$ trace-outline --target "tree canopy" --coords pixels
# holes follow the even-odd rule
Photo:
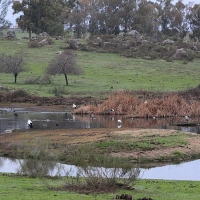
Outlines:
[[[25,71],[24,64],[25,64],[24,59],[23,52],[19,51],[20,52],[16,52],[14,55],[6,54],[0,54],[0,72],[3,73],[12,73],[14,76],[14,81],[16,84],[18,74],[21,72]]]
[[[58,74],[63,74],[65,77],[66,85],[68,85],[68,79],[67,75],[70,74],[72,74],[77,75],[81,73],[81,69],[76,66],[76,62],[75,55],[72,50],[66,50],[53,59],[52,60],[46,70],[46,73],[49,74],[53,75]]]
[[[6,17],[9,5],[12,3],[12,0],[0,0],[0,27],[10,25],[10,22],[4,18]]]
[[[32,32],[36,34],[38,34],[42,32],[46,32],[50,35],[53,36],[58,35],[62,35],[64,29],[63,26],[63,13],[66,2],[62,0],[29,0],[31,1],[22,0],[21,2],[19,1],[14,1],[12,7],[14,11],[14,14],[22,12],[23,14],[18,17],[17,20],[19,27],[23,30],[29,31],[30,37]]]

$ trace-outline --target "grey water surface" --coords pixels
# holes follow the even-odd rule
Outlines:
[[[27,124],[28,119],[31,119],[33,122],[33,129],[37,129],[41,130],[48,129],[73,129],[96,128],[115,128],[113,127],[120,128],[149,128],[164,129],[168,129],[183,130],[181,131],[200,133],[200,126],[177,126],[177,124],[185,123],[185,117],[167,118],[154,118],[156,119],[151,118],[145,119],[147,118],[138,119],[140,118],[127,118],[121,115],[117,116],[107,115],[95,115],[91,117],[90,115],[73,115],[71,111],[61,112],[35,112],[31,111],[21,108],[4,108],[0,110],[0,134],[4,134],[12,132],[14,130],[24,130],[29,128]],[[200,120],[199,116],[194,118],[190,118],[191,122],[195,122],[196,124],[200,124]],[[123,121],[119,125],[118,120]]]
[[[167,129],[173,129],[188,132],[200,133],[200,129],[199,127],[200,121],[199,117],[190,118],[190,122],[195,122],[196,125],[185,125],[185,117],[167,118],[153,118],[143,119],[127,118],[123,116],[99,115],[95,116],[85,115],[73,115],[71,111],[55,112],[36,112],[30,111],[26,109],[20,108],[4,108],[0,110],[0,134],[10,134],[14,130],[24,130],[29,129],[27,124],[27,120],[30,119],[33,121],[33,129],[41,130],[48,129],[54,130],[55,129],[77,129],[100,128],[144,128]],[[140,178],[151,179],[180,180],[200,180],[200,160],[194,160],[196,161],[187,162],[177,165],[169,165],[147,169],[141,169]],[[70,173],[75,176],[81,168],[71,165],[66,165],[59,163],[43,163],[42,166],[45,166],[44,170],[47,175],[61,175],[63,176]],[[16,173],[23,169],[28,170],[25,165],[26,161],[14,159],[4,158],[0,158],[0,172],[12,173]],[[118,124],[118,120],[122,120],[122,123]],[[184,126],[178,125],[176,124],[184,124]],[[38,164],[33,164],[36,166]]]
[[[38,170],[43,170],[43,176],[44,174],[44,170],[46,175],[53,176],[75,176],[80,175],[81,168],[74,165],[70,165],[52,162],[46,163],[42,163],[38,162],[38,164],[35,163],[32,165],[26,161],[25,160],[13,159],[6,158],[0,157],[0,172],[3,173],[19,173],[23,172],[28,174],[29,171],[33,172],[33,169],[29,167],[32,166],[43,166],[41,167],[43,168]],[[140,168],[140,171],[139,178],[144,179],[151,179],[174,180],[183,180],[200,181],[200,160],[194,160],[196,161],[186,162],[181,164],[173,165],[168,165],[160,167],[156,167],[148,169]],[[109,168],[101,168],[101,170],[105,173],[109,173],[113,174],[112,168],[108,169]]]

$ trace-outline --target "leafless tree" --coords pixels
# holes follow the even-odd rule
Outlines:
[[[23,53],[24,52],[20,51],[12,55],[8,55],[3,53],[4,54],[0,54],[0,72],[3,73],[12,73],[14,76],[15,77],[14,81],[16,84],[18,74],[21,72],[26,71],[25,67],[24,69],[24,63],[25,65]]]
[[[46,73],[51,75],[60,74],[64,74],[66,83],[67,86],[68,84],[68,79],[67,75],[70,74],[72,74],[77,75],[81,73],[81,69],[77,67],[76,62],[75,54],[70,50],[68,50],[61,53],[56,57],[52,60],[51,61],[49,65],[46,70]]]

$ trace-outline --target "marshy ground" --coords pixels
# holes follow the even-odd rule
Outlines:
[[[0,136],[0,154],[13,157],[19,156],[20,151],[25,151],[30,153],[33,149],[39,148],[38,145],[43,143],[48,144],[48,148],[51,153],[57,155],[60,160],[65,162],[69,161],[69,156],[74,154],[74,152],[77,146],[82,146],[86,145],[88,149],[92,149],[97,154],[103,154],[107,156],[114,157],[126,158],[134,163],[148,163],[148,166],[159,165],[164,162],[179,162],[196,158],[199,158],[200,150],[200,135],[193,133],[184,133],[180,131],[174,130],[150,129],[116,129],[102,128],[100,129],[83,129],[47,130],[30,130],[22,131],[18,130],[10,134],[5,134]]]

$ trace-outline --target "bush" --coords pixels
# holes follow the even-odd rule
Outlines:
[[[60,86],[58,87],[54,87],[53,89],[49,90],[49,93],[54,94],[56,96],[60,96],[60,94],[65,94],[66,92],[64,87],[62,86],[63,87]]]
[[[7,93],[6,96],[7,98],[12,99],[23,97],[24,97],[28,96],[28,94],[25,90],[21,89],[17,89],[19,90],[16,90],[12,92]]]
[[[67,147],[68,151],[67,153],[71,159],[70,159],[72,163],[79,167],[78,169],[78,173],[75,179],[68,179],[64,187],[65,188],[77,188],[78,191],[82,190],[87,191],[107,191],[112,190],[119,187],[126,188],[134,185],[140,173],[140,169],[137,167],[133,167],[132,164],[125,159],[121,158],[114,158],[105,156],[96,152],[94,145],[90,145],[71,145]],[[84,177],[82,178],[79,177]]]
[[[32,77],[34,78],[27,79],[25,82],[25,84],[39,84],[40,78],[41,77]]]
[[[47,38],[47,40],[49,44],[50,45],[55,43],[55,42],[52,38],[48,37],[50,38]]]
[[[193,50],[187,49],[187,55],[188,53],[187,60],[190,61],[191,61],[195,59],[196,55],[196,54]]]
[[[31,41],[28,43],[28,47],[31,48],[39,48],[40,45],[39,44],[37,40],[33,40],[35,41]]]
[[[44,75],[43,77],[37,76],[39,77],[34,77],[26,80],[25,83],[26,84],[42,84],[40,85],[46,84],[50,84],[51,83],[51,79],[49,75]]]

